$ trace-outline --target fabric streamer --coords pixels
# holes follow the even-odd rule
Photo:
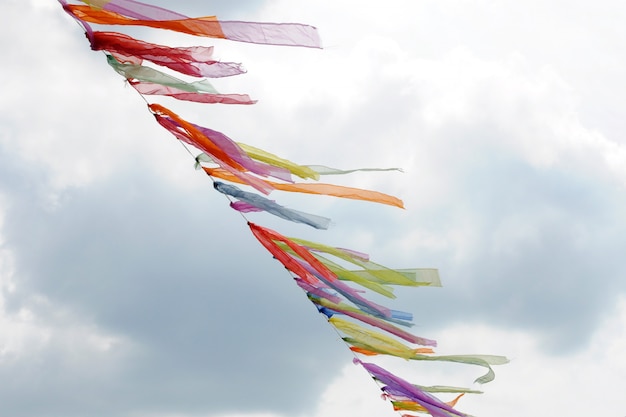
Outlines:
[[[355,359],[355,362],[361,364],[370,374],[375,379],[384,384],[383,392],[392,397],[401,398],[405,398],[419,404],[429,413],[434,417],[449,417],[452,415],[463,417],[469,416],[456,410],[451,406],[443,402],[432,395],[411,384],[403,379],[394,375],[378,365],[371,363],[365,363]]]
[[[155,20],[136,14],[140,18],[130,18],[128,12],[118,13],[103,9],[97,9],[89,6],[71,5],[67,4],[64,7],[67,12],[77,19],[90,23],[107,25],[140,26],[162,29],[199,36],[251,43],[281,46],[293,46],[317,48],[321,48],[321,43],[316,28],[308,25],[285,23],[278,24],[270,23],[230,21],[220,21],[214,16],[195,18],[181,18],[173,20]]]
[[[170,87],[153,83],[147,82],[128,80],[129,84],[140,94],[145,95],[159,95],[171,97],[178,100],[200,103],[213,104],[255,104],[256,100],[251,100],[249,96],[244,94],[218,94],[194,92],[190,92],[174,87]]]
[[[330,219],[302,212],[284,207],[262,196],[252,193],[243,191],[234,186],[216,181],[214,184],[215,189],[222,193],[233,197],[243,202],[279,217],[293,222],[306,224],[317,229],[327,229],[330,223]]]
[[[403,202],[395,197],[379,192],[348,187],[331,184],[311,183],[303,183],[285,184],[269,182],[274,189],[282,191],[324,195],[350,199],[360,200],[380,203],[403,208]],[[204,169],[210,176],[233,182],[241,182],[227,171],[213,168],[204,167]]]
[[[236,63],[222,62],[213,58],[213,47],[169,47],[141,41],[129,36],[113,32],[103,32],[95,31],[89,37],[93,51],[107,51],[116,57],[119,61],[137,64],[141,64],[142,60],[147,60],[157,65],[166,67],[182,74],[199,77],[219,78],[237,75],[245,73],[241,65]]]
[[[505,357],[492,355],[439,355],[435,353],[436,341],[408,331],[414,325],[412,313],[390,308],[372,300],[370,294],[394,300],[397,288],[440,287],[441,283],[438,271],[432,268],[391,268],[372,261],[368,255],[360,251],[283,235],[276,231],[250,221],[247,216],[265,212],[284,220],[323,230],[329,227],[331,219],[286,207],[267,195],[277,191],[313,195],[345,199],[343,204],[375,203],[404,209],[402,199],[381,192],[318,182],[322,176],[348,175],[369,172],[379,175],[383,172],[402,172],[400,168],[334,168],[323,165],[304,165],[233,139],[221,132],[189,121],[157,101],[163,98],[205,104],[251,105],[257,102],[244,93],[222,94],[207,80],[235,76],[245,72],[242,64],[214,59],[214,46],[173,46],[161,45],[118,32],[94,30],[90,25],[137,26],[178,32],[202,37],[260,44],[322,48],[316,27],[295,23],[267,23],[219,20],[216,16],[193,18],[161,7],[130,0],[80,0],[83,4],[70,4],[65,0],[58,0],[64,9],[84,30],[92,50],[103,53],[107,62],[148,104],[148,108],[158,124],[174,136],[195,157],[195,167],[210,176],[214,189],[228,198],[230,207],[243,216],[252,235],[288,272],[317,310],[337,332],[341,339],[355,356],[354,362],[363,367],[381,387],[383,398],[389,401],[394,411],[429,414],[434,417],[465,417],[469,415],[455,409],[463,395],[483,393],[473,388],[444,385],[423,386],[411,383],[375,364],[361,361],[360,356],[374,360],[383,355],[417,363],[427,361],[479,366],[488,371],[473,381],[482,384],[492,381],[496,375],[491,367],[508,362]],[[456,395],[445,402],[434,394]],[[403,412],[402,417],[418,417]]]

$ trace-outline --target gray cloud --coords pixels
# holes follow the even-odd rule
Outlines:
[[[17,169],[5,160],[3,187],[12,205],[6,214],[5,247],[15,253],[17,291],[5,296],[9,314],[27,307],[56,332],[71,317],[128,341],[129,347],[117,364],[118,370],[111,376],[99,362],[112,360],[95,356],[85,368],[78,365],[61,337],[55,338],[33,361],[20,361],[2,369],[3,386],[20,373],[37,380],[38,384],[18,384],[0,392],[5,409],[13,415],[96,415],[121,416],[140,409],[179,412],[213,412],[260,409],[294,411],[308,402],[312,407],[330,371],[315,366],[322,357],[330,369],[341,360],[341,348],[333,344],[334,337],[287,273],[253,239],[245,226],[207,184],[207,195],[188,194],[147,177],[139,170],[121,169],[114,177],[89,188],[68,191],[61,206],[52,209],[41,204],[36,191],[20,185],[38,183],[31,171]],[[289,396],[280,395],[282,381],[290,381]],[[44,296],[49,303],[38,305],[36,296]]]
[[[480,320],[504,327],[538,331],[543,335],[544,346],[557,354],[586,347],[595,328],[614,304],[616,295],[625,291],[623,277],[626,271],[619,252],[625,243],[623,222],[619,213],[625,206],[621,190],[576,174],[533,168],[518,160],[492,152],[477,158],[484,162],[465,171],[465,182],[451,203],[461,209],[472,230],[468,255],[460,258],[449,252],[440,265],[448,271],[446,296],[453,297],[446,302],[443,298],[427,301],[434,311],[453,320]],[[465,311],[461,317],[457,311]]]

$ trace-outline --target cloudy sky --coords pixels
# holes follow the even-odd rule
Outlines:
[[[626,5],[623,1],[503,0],[393,0],[385,3],[344,0],[188,1],[176,2],[179,11],[194,16],[217,14],[225,19],[307,22],[318,27],[325,46],[323,50],[281,48],[208,41],[222,60],[243,62],[249,73],[214,83],[220,91],[249,93],[260,102],[249,107],[172,104],[186,118],[300,163],[352,168],[365,166],[402,167],[405,173],[356,174],[342,182],[396,194],[406,202],[406,211],[326,198],[279,196],[292,207],[333,218],[333,228],[323,233],[259,216],[252,219],[287,234],[370,253],[374,261],[396,267],[438,267],[445,287],[402,292],[393,306],[415,312],[418,334],[437,339],[443,353],[498,353],[511,358],[481,395],[461,400],[459,409],[480,417],[625,415],[626,337],[626,88]],[[142,100],[106,65],[103,55],[91,51],[80,29],[53,0],[4,0],[0,6],[3,90],[0,103],[0,414],[16,417],[248,417],[395,416],[365,372],[351,364],[351,355],[286,273],[252,237],[238,215],[193,166],[193,159],[148,113]],[[478,376],[475,369],[402,363],[394,365],[413,383],[469,385]],[[199,41],[171,34],[145,31],[150,40],[176,45]]]

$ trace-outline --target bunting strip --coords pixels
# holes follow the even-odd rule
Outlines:
[[[403,209],[405,204],[397,197],[376,191],[315,182],[294,182],[293,177],[308,181],[319,181],[321,176],[343,175],[361,172],[402,171],[398,168],[365,168],[349,169],[333,168],[323,165],[302,165],[261,149],[233,140],[223,133],[188,121],[160,103],[148,101],[163,97],[205,104],[251,105],[257,102],[245,94],[221,94],[207,79],[239,75],[245,72],[241,64],[215,60],[213,46],[171,47],[140,40],[123,33],[93,30],[89,24],[146,27],[180,32],[196,36],[260,44],[321,48],[321,43],[315,27],[296,23],[266,23],[218,20],[215,16],[192,18],[167,9],[133,0],[80,0],[84,5],[70,4],[65,0],[58,0],[66,12],[84,28],[92,50],[103,52],[109,65],[148,102],[148,109],[158,122],[190,151],[189,146],[201,153],[195,157],[196,168],[201,168],[212,179],[214,189],[229,198],[229,206],[243,215],[252,234],[267,251],[286,268],[295,282],[355,355],[355,363],[363,367],[381,386],[384,398],[390,401],[394,410],[429,414],[434,417],[465,417],[469,415],[456,410],[456,403],[466,394],[481,394],[480,390],[445,385],[423,386],[410,383],[373,363],[362,362],[358,357],[365,356],[374,359],[380,354],[415,361],[438,361],[480,366],[488,370],[474,382],[482,384],[492,381],[495,375],[491,366],[506,364],[506,357],[491,355],[436,355],[434,348],[438,345],[435,340],[415,335],[406,329],[413,326],[413,314],[381,305],[368,298],[368,290],[393,300],[396,287],[441,286],[438,270],[430,268],[395,269],[373,262],[366,253],[287,236],[253,222],[246,217],[250,213],[268,213],[285,220],[319,229],[326,229],[332,224],[329,218],[286,207],[265,196],[277,191],[329,196],[357,201],[351,203],[371,202]],[[433,394],[459,394],[448,401],[443,401]],[[147,65],[145,61],[178,74],[172,75]],[[402,414],[403,417],[417,417],[412,414]],[[244,190],[236,185],[253,189]]]

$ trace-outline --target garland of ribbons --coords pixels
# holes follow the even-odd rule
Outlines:
[[[220,94],[206,78],[228,77],[244,73],[245,69],[238,63],[220,61],[213,58],[213,46],[172,47],[145,42],[122,33],[92,30],[91,25],[138,26],[169,30],[196,36],[259,44],[322,48],[316,27],[302,24],[266,23],[218,20],[215,16],[191,18],[167,9],[131,0],[81,0],[82,4],[70,4],[65,0],[58,0],[65,11],[82,26],[92,50],[104,52],[108,64],[128,82],[144,99],[157,122],[185,145],[201,152],[195,159],[196,169],[201,169],[212,179],[215,190],[227,196],[233,209],[242,213],[252,234],[291,274],[295,282],[335,329],[355,356],[355,363],[361,365],[381,387],[382,394],[403,417],[415,417],[414,413],[430,414],[435,417],[468,416],[454,408],[461,396],[482,391],[453,386],[422,386],[410,383],[373,363],[365,362],[360,358],[387,355],[415,361],[439,361],[478,365],[487,371],[474,381],[483,385],[495,378],[492,366],[507,363],[507,358],[490,355],[434,355],[435,341],[413,335],[407,329],[412,326],[412,313],[393,310],[368,300],[365,289],[394,299],[394,286],[440,286],[438,272],[434,269],[394,269],[372,262],[365,253],[289,237],[247,220],[245,213],[263,211],[284,219],[320,229],[327,229],[331,219],[288,208],[266,197],[275,190],[324,195],[371,202],[403,208],[402,200],[380,192],[317,182],[323,176],[349,174],[354,172],[400,170],[396,168],[366,168],[345,170],[318,165],[301,165],[249,145],[236,142],[220,132],[186,121],[171,110],[157,103],[150,103],[147,96],[164,96],[197,103],[250,105],[256,103],[247,94]],[[446,403],[434,395],[440,393],[457,395]],[[175,77],[159,69],[160,66],[180,75]],[[249,187],[252,191],[243,190],[239,186]]]

